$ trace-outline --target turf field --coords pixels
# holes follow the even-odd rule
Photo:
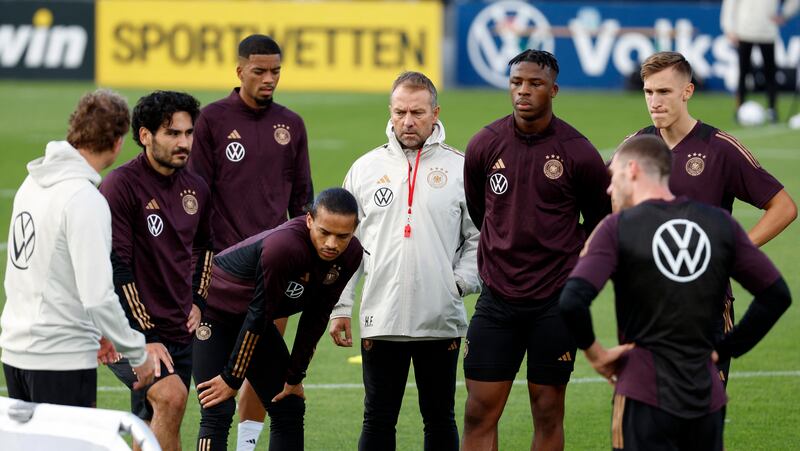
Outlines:
[[[729,389],[730,397],[725,434],[727,450],[762,450],[798,449],[800,445],[800,351],[800,309],[794,305],[771,333],[753,352],[734,362]],[[0,82],[0,258],[5,269],[6,245],[13,193],[25,176],[25,163],[41,155],[47,140],[64,138],[67,118],[80,95],[93,87],[78,83],[51,83]],[[385,142],[388,95],[305,93],[279,93],[276,99],[304,116],[309,133],[312,168],[316,190],[340,184],[346,171],[357,156]],[[347,361],[358,349],[335,348],[326,335],[321,341],[305,382],[307,395],[306,448],[310,450],[355,450],[360,428],[363,395],[360,367]],[[626,135],[649,123],[642,95],[617,92],[577,92],[564,89],[555,100],[555,113],[575,125],[606,155]],[[732,99],[728,95],[698,93],[691,102],[692,114],[739,137],[771,172],[778,177],[797,201],[800,196],[800,131],[790,131],[783,125],[741,130],[732,121]],[[597,376],[580,356],[568,391],[565,426],[567,450],[610,449],[611,387]],[[450,144],[462,149],[478,128],[511,111],[507,95],[502,91],[448,90],[440,94],[441,114]],[[515,386],[500,425],[500,450],[521,450],[529,448],[532,428],[524,380]],[[800,293],[796,262],[800,253],[797,222],[764,248],[783,272],[794,294]],[[398,449],[422,450],[422,426],[416,403],[416,389],[409,385],[398,426]],[[598,337],[606,345],[615,344],[615,323],[609,289],[595,302],[593,310]],[[128,392],[103,368],[99,378],[98,407],[120,409],[128,408]],[[199,419],[198,406],[192,391],[182,429],[184,449],[193,449]],[[737,203],[734,215],[748,228],[756,222],[761,213],[748,205]],[[750,299],[737,285],[735,289],[737,317],[741,317]],[[461,382],[457,391],[457,419],[461,430],[466,390]],[[140,150],[129,138],[118,163],[125,162]],[[223,96],[228,92],[198,92],[194,92],[204,105]],[[125,94],[133,104],[144,91],[125,90]],[[780,111],[786,116],[791,97],[785,94]],[[475,302],[474,296],[465,300],[471,312]],[[230,449],[234,448],[236,428],[232,428]],[[5,394],[5,382],[0,374],[0,394]],[[266,433],[260,448],[266,449]],[[0,294],[0,306],[6,297]]]

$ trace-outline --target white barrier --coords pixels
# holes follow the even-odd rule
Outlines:
[[[160,451],[161,449],[155,437],[145,423],[131,413],[111,410],[29,403],[0,396],[0,448],[4,451],[27,451],[45,449],[64,451],[131,451],[121,434],[130,434],[143,451]]]

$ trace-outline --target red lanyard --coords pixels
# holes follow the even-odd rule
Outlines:
[[[412,169],[409,162],[408,169],[409,184],[408,205],[408,212],[407,223],[404,229],[404,237],[407,238],[411,236],[411,228],[410,224],[411,218],[412,208],[414,192],[416,184],[416,180],[420,158],[421,152],[421,147],[417,153],[416,159],[413,171],[413,178],[412,175]]]

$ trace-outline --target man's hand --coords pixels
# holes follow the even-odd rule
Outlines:
[[[725,35],[734,47],[738,46],[739,42],[738,35],[730,32]]]
[[[329,332],[335,344],[342,347],[352,347],[351,323],[351,319],[347,317],[338,317],[332,319],[330,325]],[[342,337],[342,332],[344,332],[344,337]]]
[[[197,305],[193,304],[190,311],[186,325],[189,332],[193,334],[199,325],[201,318],[201,311]]]
[[[117,353],[113,343],[104,337],[101,337],[100,342],[100,347],[97,353],[97,360],[99,364],[105,365],[115,363],[120,360],[121,356],[119,353]]]
[[[305,400],[304,390],[302,382],[295,385],[290,385],[286,382],[284,385],[283,391],[277,394],[270,402],[276,403],[290,395],[295,395]],[[348,325],[349,323],[349,317],[348,319]]]
[[[220,375],[218,375],[212,379],[204,382],[197,385],[198,395],[199,400],[203,408],[210,408],[236,395],[237,391],[229,386]]]
[[[150,354],[148,353],[144,363],[141,365],[133,368],[133,372],[137,377],[137,381],[133,385],[133,390],[139,390],[153,383],[155,375],[155,360],[151,358]]]
[[[630,343],[616,346],[607,350],[603,348],[599,342],[595,341],[591,346],[584,351],[587,359],[595,370],[609,381],[612,385],[616,383],[617,379],[616,373],[618,360],[622,355],[635,347],[635,343]]]
[[[146,347],[148,355],[152,358],[156,378],[161,377],[161,362],[163,362],[170,374],[174,373],[174,364],[170,354],[162,343],[156,343],[147,343]]]

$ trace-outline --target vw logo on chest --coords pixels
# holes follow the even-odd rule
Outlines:
[[[393,193],[391,189],[386,187],[382,187],[377,190],[374,195],[374,201],[377,206],[382,207],[386,207],[392,202],[393,198]]]
[[[489,180],[491,191],[498,195],[504,194],[508,188],[508,180],[503,174],[499,173],[494,173]]]
[[[292,299],[296,299],[303,295],[304,290],[304,286],[296,282],[290,281],[285,291],[285,295]]]
[[[232,162],[239,162],[244,158],[245,154],[245,149],[243,145],[239,142],[232,142],[227,145],[226,150],[226,155],[228,159]]]
[[[154,237],[158,237],[162,233],[164,225],[162,219],[156,214],[152,214],[146,217],[147,226],[149,231]]]

